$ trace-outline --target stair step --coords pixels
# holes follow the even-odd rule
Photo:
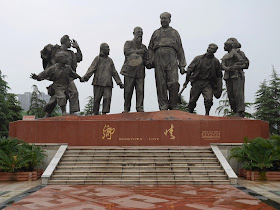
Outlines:
[[[89,180],[105,180],[103,181],[110,180],[128,180],[126,179],[141,180],[151,179],[162,180],[183,180],[181,179],[187,180],[191,180],[195,179],[202,180],[200,179],[207,180],[216,180],[218,179],[223,180],[227,180],[227,176],[225,175],[214,175],[210,176],[204,175],[205,176],[199,175],[175,175],[177,176],[171,175],[143,175],[113,175],[110,174],[106,175],[58,175],[54,175],[52,176],[52,180]]]
[[[75,157],[79,156],[80,157],[92,157],[96,158],[99,157],[114,158],[118,157],[119,158],[133,158],[133,157],[142,159],[149,158],[153,157],[158,159],[162,157],[182,158],[183,157],[194,157],[192,156],[199,157],[212,157],[216,156],[212,153],[200,153],[198,154],[194,153],[190,153],[191,154],[160,154],[162,155],[154,154],[144,154],[146,155],[138,154],[127,154],[123,155],[111,154],[106,155],[104,154],[65,154],[64,157]]]
[[[113,150],[115,149],[109,150],[102,150],[98,149],[94,150],[90,149],[86,150],[78,150],[68,149],[64,152],[94,152],[101,153],[99,152],[112,153],[110,152],[117,153],[135,153],[133,152],[142,153],[155,153],[153,152],[159,153],[164,152],[162,153],[174,152],[178,152],[176,153],[183,152],[212,152],[212,150],[210,149],[172,149],[168,150],[150,149],[146,149],[124,150]]]
[[[211,149],[211,147],[209,146],[69,146],[68,149],[73,150],[87,150],[91,149],[106,150],[149,150],[173,150],[192,149]]]
[[[63,156],[61,160],[62,161],[72,161],[74,160],[79,161],[83,160],[84,161],[94,161],[98,162],[105,161],[113,161],[117,162],[122,161],[129,162],[136,161],[168,161],[187,161],[191,162],[200,161],[217,161],[217,159],[212,157],[201,157],[197,158],[193,157],[192,158],[182,157],[164,157],[158,158],[154,157],[152,158],[148,157],[136,158],[132,158],[128,159],[121,157],[108,158],[108,157],[101,158],[91,157],[85,156],[87,157],[73,156],[67,157]]]
[[[65,170],[57,169],[54,173],[54,174],[61,173],[75,174],[80,173],[87,173],[91,174],[96,173],[125,173],[123,174],[133,173],[133,174],[137,173],[141,174],[146,173],[161,173],[159,174],[166,173],[177,173],[175,174],[181,173],[200,174],[209,174],[209,175],[214,173],[217,174],[217,173],[224,174],[224,170],[176,170],[170,171],[170,170],[152,171],[137,171],[133,170],[129,171],[124,171],[126,172],[120,171],[102,170],[74,170],[76,171],[70,170]]]
[[[67,162],[61,161],[59,165],[67,166],[68,165],[77,166],[75,165],[92,166],[104,166],[104,165],[109,167],[113,165],[117,165],[121,166],[128,165],[134,165],[141,166],[139,165],[146,166],[155,165],[153,166],[165,165],[174,166],[179,165],[186,166],[190,165],[199,166],[210,165],[219,166],[219,162],[144,162],[146,163],[140,162],[133,162],[129,163],[125,162],[93,162],[95,163],[89,162],[83,162],[79,161],[73,162]]]
[[[207,165],[203,166],[199,166],[183,165],[161,166],[163,165],[153,166],[149,165],[141,166],[140,165],[134,166],[127,165],[121,166],[109,166],[111,167],[105,166],[68,166],[62,166],[60,165],[56,167],[59,169],[63,169],[61,168],[70,169],[89,169],[104,168],[109,169],[107,168],[114,169],[148,169],[165,168],[184,168],[191,169],[202,168],[200,169],[212,168],[216,169],[217,168],[221,168],[221,166],[211,166]]]
[[[117,177],[143,177],[160,176],[170,176],[174,177],[174,175],[163,175],[159,174],[149,175],[145,174],[139,175],[140,174],[136,175],[130,175],[118,174],[114,175],[110,174],[104,175],[99,174],[91,175],[84,174],[81,174],[77,175],[70,175],[68,176],[77,177],[86,177],[84,178],[92,177],[102,177],[106,176]],[[176,177],[199,177],[202,175],[191,175],[186,174],[182,175],[176,175]],[[222,175],[211,175],[214,177],[225,177],[226,175],[224,174]],[[51,177],[65,177],[65,175],[54,175]]]
[[[210,184],[208,185],[217,184],[230,184],[230,181],[228,180],[196,180],[198,179],[190,180],[169,180],[171,181],[163,180],[156,180],[152,179],[154,180],[108,180],[104,181],[98,180],[51,180],[50,179],[49,184],[73,184],[77,185],[92,184],[105,184],[116,185],[131,184],[135,185],[142,184],[168,184],[174,184],[172,185],[178,184],[182,185],[183,184]]]
[[[127,165],[136,164],[143,164],[147,165],[152,164],[187,164],[191,165],[200,164],[211,164],[209,165],[217,164],[221,164],[216,160],[203,160],[199,161],[179,160],[160,160],[162,161],[154,160],[147,160],[143,161],[139,160],[98,160],[82,160],[84,159],[78,160],[79,159],[73,160],[66,160],[64,159],[60,161],[60,164],[66,164],[64,165],[75,164],[110,164],[108,165],[115,164],[129,164]]]
[[[87,151],[91,150],[90,151],[94,150],[99,151],[177,151],[194,150],[211,150],[211,148],[210,146],[206,147],[198,147],[188,148],[181,146],[183,147],[172,148],[170,147],[166,148],[152,147],[154,148],[149,147],[135,148],[108,148],[92,147],[78,148],[74,148],[70,146],[67,149],[67,151]]]
[[[198,154],[196,153],[205,154],[211,154],[214,152],[210,151],[185,151],[181,152],[175,151],[169,151],[151,152],[152,151],[148,152],[137,151],[133,152],[122,152],[124,151],[116,152],[96,152],[98,151],[93,152],[87,151],[89,152],[82,151],[80,152],[66,151],[65,154],[68,155],[72,154],[71,155],[75,154],[82,155],[84,154],[89,155],[99,154],[108,155],[133,155],[137,154],[146,155],[151,155],[155,154],[160,155],[166,155],[173,154],[171,155],[182,154],[194,154],[192,153]]]
[[[156,156],[152,157],[138,156],[137,157],[135,156],[131,158],[136,158],[140,160],[153,159],[159,160],[164,159],[184,159],[182,160],[187,159],[193,160],[192,159],[196,160],[205,159],[215,159],[216,161],[216,158],[213,153],[209,157],[205,156],[197,156],[199,157],[193,156],[189,157],[181,156],[164,156],[160,157]],[[127,161],[126,157],[122,156],[111,156],[113,157],[107,156],[94,156],[76,155],[65,155],[61,158],[67,157],[76,158],[83,158],[88,157],[93,158],[100,157],[104,157],[104,159],[108,159],[109,158],[114,159],[112,158],[122,159],[126,159]]]
[[[134,180],[138,181],[154,179],[155,180],[159,180],[163,181],[163,180],[167,181],[171,181],[190,180],[209,180],[207,181],[216,180],[228,180],[227,177],[142,177],[144,178],[136,177],[110,177],[102,178],[104,177],[91,178],[73,177],[64,177],[58,178],[60,177],[54,177],[56,178],[52,178],[52,180],[79,180],[84,181],[88,180],[101,181],[105,181],[110,180],[108,181],[117,180],[115,181],[122,180]]]

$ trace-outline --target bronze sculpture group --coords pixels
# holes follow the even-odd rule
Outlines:
[[[206,54],[196,56],[185,71],[186,64],[187,65],[181,40],[179,33],[169,25],[171,21],[171,13],[164,12],[160,16],[161,27],[153,32],[148,48],[142,43],[143,31],[141,27],[135,27],[133,32],[134,38],[124,43],[124,50],[125,60],[120,72],[124,77],[124,85],[122,82],[111,58],[108,56],[110,51],[108,44],[102,43],[100,47],[100,54],[96,56],[85,75],[81,77],[76,73],[77,63],[82,61],[82,54],[78,44],[75,40],[71,40],[67,34],[61,38],[61,46],[48,44],[41,52],[44,71],[37,75],[32,73],[30,77],[39,81],[45,79],[53,81],[53,84],[47,88],[51,98],[49,102],[45,107],[46,117],[50,116],[57,103],[61,108],[62,114],[66,116],[66,102],[69,98],[70,106],[70,114],[80,111],[78,93],[73,79],[79,78],[81,82],[86,82],[93,75],[93,88],[94,98],[93,111],[95,115],[99,114],[100,101],[103,97],[103,103],[102,114],[106,114],[110,112],[110,108],[113,84],[112,77],[120,88],[124,88],[124,113],[130,112],[131,106],[131,101],[134,89],[136,93],[136,108],[137,112],[144,112],[144,90],[145,68],[150,69],[154,67],[159,110],[178,110],[178,97],[190,81],[192,87],[190,92],[189,111],[193,112],[200,94],[204,96],[205,115],[209,115],[210,110],[213,103],[213,96],[220,98],[222,90],[222,71],[224,71],[224,78],[226,84],[230,105],[235,117],[244,117],[245,106],[244,103],[244,85],[245,79],[243,70],[249,68],[249,60],[240,49],[241,45],[236,38],[229,38],[224,45],[224,50],[228,52],[223,56],[221,64],[214,55],[218,48],[216,44],[212,43],[208,46]],[[182,75],[186,73],[186,80],[180,93],[179,92],[180,85],[178,81],[179,75],[178,68]],[[70,50],[71,46],[77,50],[76,54]]]

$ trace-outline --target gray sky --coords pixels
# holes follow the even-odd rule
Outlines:
[[[85,0],[81,1],[69,0],[50,0],[46,1],[32,0],[0,0],[0,18],[1,34],[0,67],[13,93],[32,92],[31,85],[36,84],[42,92],[46,92],[45,87],[49,85],[50,81],[39,82],[29,78],[30,73],[40,73],[43,69],[39,51],[47,44],[60,44],[60,38],[66,34],[78,41],[83,54],[83,61],[78,64],[77,73],[83,76],[93,60],[99,53],[99,47],[102,42],[108,43],[111,49],[110,56],[113,60],[116,68],[119,73],[124,60],[123,49],[124,42],[133,38],[133,28],[140,25],[144,30],[143,42],[147,47],[153,31],[160,27],[159,15],[167,10],[172,16],[170,25],[180,33],[188,65],[195,56],[205,53],[209,43],[216,43],[219,47],[216,56],[219,60],[224,55],[223,44],[229,37],[236,37],[242,45],[242,49],[250,60],[250,67],[246,71],[245,102],[254,102],[254,95],[262,81],[269,78],[273,64],[278,72],[280,71],[279,46],[280,31],[279,27],[280,15],[280,0],[237,0],[233,1],[225,0],[178,0],[168,1],[164,0],[158,1],[147,0],[137,1],[129,0],[109,1]],[[154,75],[154,70],[146,70],[144,110],[148,112],[159,111],[158,107]],[[119,113],[123,111],[123,92],[118,86],[114,85],[111,109],[111,113]],[[91,78],[88,83],[81,83],[77,80],[75,81],[80,95],[81,110],[83,111],[87,96],[92,95]],[[196,109],[199,114],[204,114],[203,100],[201,95]],[[209,115],[215,115],[215,109],[218,105],[218,100],[214,98],[214,104]],[[190,84],[182,95],[189,101]],[[135,97],[134,95],[131,112],[135,112]],[[180,85],[184,83],[185,77],[180,75]]]

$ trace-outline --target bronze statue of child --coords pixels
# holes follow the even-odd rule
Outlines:
[[[234,64],[238,65],[242,65],[244,63],[244,59],[242,57],[239,53],[240,50],[236,44],[231,40],[225,43],[225,45],[233,45],[229,48],[231,48],[230,52],[227,53],[223,56],[222,61],[222,66],[226,68],[224,68],[225,70],[227,69],[224,64],[225,63],[230,62],[231,58],[232,59],[236,62]],[[229,70],[231,72],[230,77],[231,78],[238,78],[238,75],[241,74],[242,74],[242,70],[233,68]]]
[[[106,43],[102,43],[100,46],[100,55],[96,56],[91,65],[88,69],[86,73],[80,80],[82,82],[88,81],[90,77],[94,74],[93,83],[92,81],[94,95],[93,110],[94,115],[98,115],[99,113],[100,102],[103,97],[103,101],[102,114],[106,114],[110,112],[110,108],[112,95],[113,82],[112,79],[113,77],[115,81],[123,90],[124,86],[121,80],[118,73],[115,68],[114,64],[111,58],[108,56],[110,51],[109,45]]]
[[[44,80],[49,80],[54,82],[51,86],[51,88],[53,93],[51,98],[48,104],[44,107],[44,111],[47,113],[45,117],[50,117],[51,113],[57,104],[61,107],[62,115],[66,115],[66,107],[67,99],[69,99],[68,91],[69,83],[75,79],[77,78],[81,78],[77,73],[73,71],[69,65],[67,65],[69,57],[66,52],[60,51],[55,56],[55,61],[56,63],[48,68],[37,75],[33,72],[30,77],[35,80],[39,81]],[[56,101],[55,105],[47,106],[54,100]]]

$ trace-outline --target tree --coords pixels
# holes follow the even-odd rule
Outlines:
[[[272,67],[272,73],[270,83],[269,81],[271,99],[272,99],[271,107],[272,109],[270,110],[273,116],[273,117],[270,121],[270,122],[272,125],[272,134],[280,134],[280,78],[276,71],[274,67]]]
[[[8,93],[9,88],[8,84],[5,80],[5,75],[2,75],[1,69],[0,72],[0,123],[0,137],[3,136],[8,136],[9,132],[9,124],[10,122],[22,119],[21,112],[22,110],[16,98],[16,94]]]
[[[7,96],[7,92],[9,88],[7,82],[3,79],[5,79],[5,76],[1,74],[3,73],[0,71],[0,119],[1,123],[0,124],[0,136],[8,136],[8,130],[9,120],[7,114],[9,112],[6,101]]]
[[[224,87],[222,91],[222,98],[219,102],[219,106],[217,107],[215,112],[217,113],[218,111],[218,115],[222,114],[224,117],[229,116],[233,116],[234,114],[230,106],[229,99],[227,93],[227,89]],[[254,118],[254,115],[250,113],[245,111],[244,114],[244,117],[249,118]],[[246,111],[246,108],[250,108],[253,104],[254,103],[245,102],[245,109]]]
[[[40,99],[40,96],[42,96],[42,93],[41,93],[36,85],[33,85],[32,88],[33,88],[33,92],[32,92],[29,110],[27,112],[28,115],[35,115],[36,118],[43,118],[45,116],[44,107],[46,104],[46,102],[44,100]]]
[[[60,106],[59,108],[58,103],[52,112],[51,115],[51,117],[59,116],[62,116],[62,112]]]
[[[86,99],[88,99],[88,101],[86,105],[85,104],[84,115],[88,116],[86,115],[93,115],[93,107],[94,97],[92,96],[90,96]]]
[[[7,106],[9,111],[8,116],[9,119],[12,123],[12,121],[16,121],[20,119],[22,119],[22,115],[21,113],[23,110],[20,105],[20,102],[17,100],[16,95],[17,94],[9,93],[7,95]]]
[[[217,113],[218,111],[218,115],[222,114],[224,117],[227,116],[232,116],[234,114],[232,110],[231,109],[229,101],[227,94],[227,91],[225,87],[224,87],[222,91],[222,99],[219,100],[219,106],[217,107],[215,112]]]
[[[36,118],[41,118],[45,116],[44,108],[47,102],[46,101],[41,99],[42,95],[42,93],[38,88],[36,85],[34,85],[32,86],[33,90],[31,97],[30,105],[29,109],[26,113],[22,112],[22,115],[35,115]],[[60,107],[57,104],[56,106],[52,112],[51,115],[51,117],[60,116],[62,115]]]
[[[271,79],[268,85],[265,79],[261,84],[260,83],[259,90],[255,93],[256,97],[254,105],[256,110],[255,115],[256,118],[261,120],[268,121],[269,123],[270,134],[280,134],[280,79],[273,66],[272,68],[272,72]]]
[[[188,109],[189,104],[188,103],[181,94],[180,98],[181,96],[181,103],[178,104],[178,107],[180,111],[189,112],[189,107]],[[193,113],[196,114],[196,112],[194,109]]]

